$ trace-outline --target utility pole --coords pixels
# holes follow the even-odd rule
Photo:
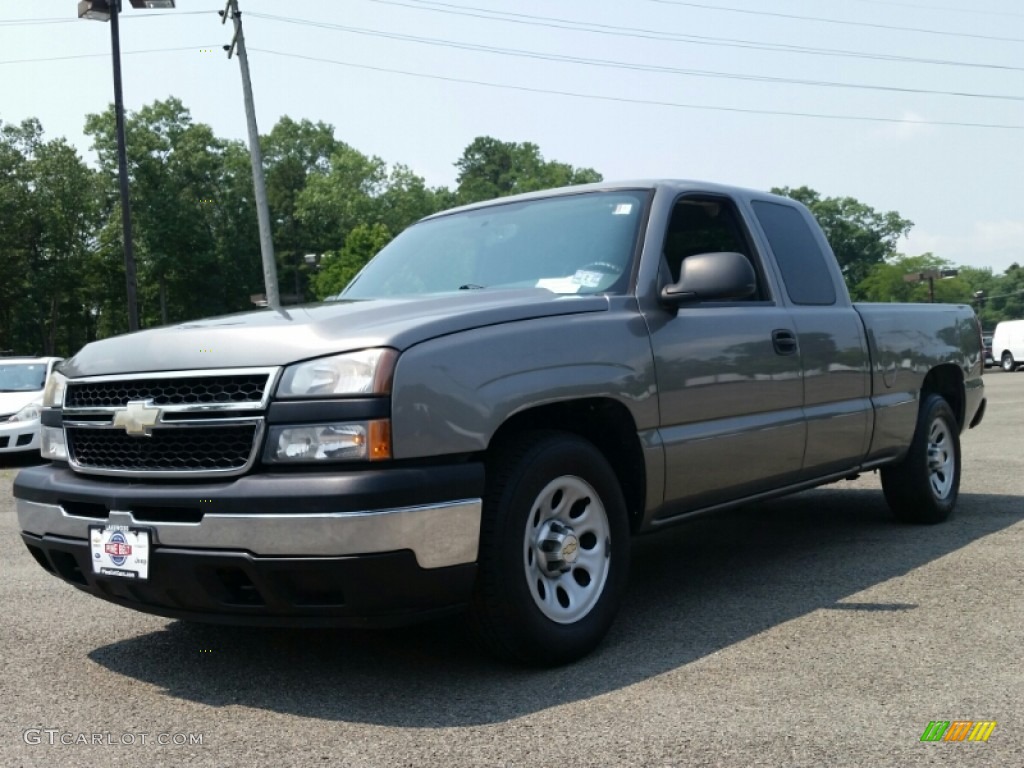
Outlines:
[[[280,308],[280,304],[275,257],[271,231],[270,217],[266,194],[262,157],[256,120],[250,75],[241,18],[237,0],[228,0],[225,10],[220,13],[223,25],[229,17],[234,21],[235,34],[230,46],[225,46],[229,60],[237,46],[242,77],[243,91],[247,121],[259,231],[267,305],[274,309]]]
[[[115,118],[123,240],[129,332],[139,331],[139,322],[137,298],[137,273],[134,253],[129,191],[129,183],[126,150],[119,36],[119,0],[109,2],[111,29],[114,86],[115,96]]]

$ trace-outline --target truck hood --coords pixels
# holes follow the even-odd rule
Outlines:
[[[371,347],[386,346],[404,350],[427,339],[489,325],[547,317],[608,310],[607,297],[558,295],[545,289],[477,290],[430,296],[332,302],[242,313],[137,332],[88,344],[58,367],[68,377],[176,370],[284,365],[320,356]]]

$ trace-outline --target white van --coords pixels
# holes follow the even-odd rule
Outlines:
[[[1004,371],[1011,372],[1017,369],[1019,365],[1024,365],[1024,320],[1016,320],[997,323],[993,336],[992,347],[993,358],[1000,364]]]

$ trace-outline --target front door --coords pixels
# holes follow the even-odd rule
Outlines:
[[[731,200],[717,196],[685,196],[676,203],[666,236],[663,256],[666,279],[677,279],[682,258],[701,252],[736,251],[750,258],[760,281],[755,295],[744,301],[710,302],[651,310],[646,316],[651,335],[659,396],[661,435],[666,455],[665,516],[722,503],[798,480],[806,443],[801,358],[797,330],[789,310],[776,302],[755,248]]]

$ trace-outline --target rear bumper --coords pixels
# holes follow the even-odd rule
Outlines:
[[[309,474],[252,475],[218,483],[137,483],[84,478],[56,465],[24,469],[14,483],[22,538],[39,564],[53,574],[98,597],[158,615],[215,622],[270,624],[345,624],[390,623],[465,604],[472,589],[479,539],[483,469],[478,463]],[[149,579],[137,582],[93,573],[88,528],[99,525],[120,525],[147,529],[151,539]]]

